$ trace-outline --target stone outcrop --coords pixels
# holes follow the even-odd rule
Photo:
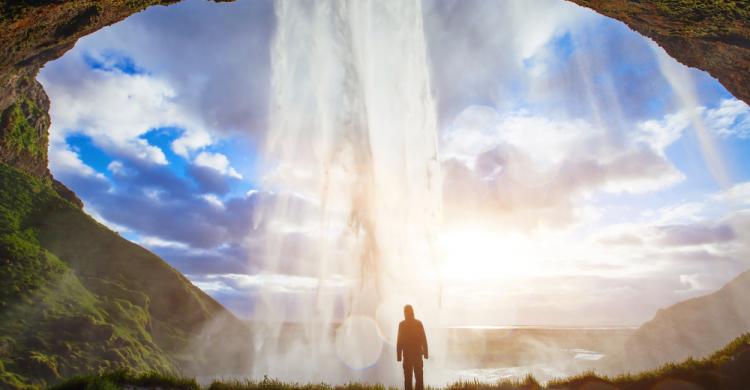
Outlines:
[[[176,0],[101,0],[97,1],[31,0],[4,1],[0,8],[0,160],[39,177],[51,178],[47,166],[48,131],[50,123],[48,112],[49,100],[41,85],[35,78],[39,70],[46,62],[56,59],[72,48],[79,38],[92,33],[103,27],[117,22],[151,5],[172,3]]]
[[[662,0],[646,1],[624,0],[570,0],[573,2],[592,9],[606,16],[622,21],[632,29],[653,40],[667,51],[669,55],[685,65],[706,71],[721,82],[724,87],[736,97],[750,104],[750,1],[712,0]]]

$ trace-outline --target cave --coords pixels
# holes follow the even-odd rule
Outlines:
[[[519,87],[512,79],[498,89],[529,88],[524,98],[553,113],[557,106],[565,114],[548,120],[519,103],[509,102],[507,108],[496,102],[508,96],[493,91],[476,92],[483,82],[467,78],[472,90],[432,80],[457,78],[463,60],[481,74],[480,63],[491,61],[490,55],[475,61],[470,51],[449,51],[435,42],[448,41],[459,28],[450,17],[461,12],[461,4],[431,5],[428,11],[440,16],[425,25],[426,42],[403,39],[403,47],[391,47],[393,59],[377,40],[356,24],[333,21],[334,29],[348,32],[359,41],[305,25],[304,13],[291,5],[283,18],[265,3],[242,4],[269,21],[248,27],[251,36],[284,33],[285,42],[281,38],[259,43],[225,39],[221,30],[207,27],[197,47],[210,48],[212,42],[227,54],[235,45],[251,63],[247,73],[264,73],[264,81],[239,81],[243,88],[272,96],[268,102],[250,99],[247,105],[236,109],[231,103],[240,92],[228,76],[216,85],[192,84],[199,95],[213,86],[211,103],[196,97],[187,109],[170,105],[175,94],[168,82],[153,76],[149,67],[137,58],[96,45],[96,37],[108,33],[117,38],[117,29],[135,18],[201,8],[207,14],[223,9],[230,13],[241,5],[167,1],[51,2],[29,0],[2,5],[0,46],[4,54],[0,63],[0,162],[11,168],[3,172],[4,187],[33,192],[27,203],[25,198],[12,198],[7,208],[22,207],[27,216],[18,217],[18,231],[28,227],[34,236],[30,245],[41,245],[39,258],[47,258],[50,263],[29,262],[42,275],[76,275],[73,282],[50,276],[49,281],[31,282],[18,288],[30,290],[26,303],[57,288],[93,292],[94,309],[61,318],[45,318],[43,324],[88,348],[85,353],[105,357],[89,366],[101,371],[133,364],[136,369],[178,370],[197,377],[242,372],[251,364],[253,378],[268,373],[286,380],[337,381],[340,377],[323,375],[328,369],[309,367],[301,376],[287,375],[283,367],[298,365],[305,353],[295,353],[295,342],[274,347],[285,350],[280,369],[258,362],[264,336],[289,332],[306,343],[311,339],[331,337],[332,354],[367,383],[391,374],[381,367],[383,356],[396,343],[380,326],[397,320],[401,296],[389,296],[376,309],[362,309],[374,299],[366,293],[343,304],[339,298],[322,303],[301,299],[288,304],[306,315],[337,327],[331,336],[330,328],[303,325],[303,330],[280,327],[259,331],[236,317],[259,310],[255,305],[221,293],[230,283],[271,286],[279,289],[322,289],[323,279],[309,277],[326,268],[279,261],[268,279],[253,278],[262,267],[251,262],[237,266],[229,263],[234,250],[265,250],[256,242],[239,249],[243,237],[234,237],[231,230],[265,228],[252,214],[258,207],[283,222],[295,221],[292,214],[313,215],[310,204],[331,207],[342,204],[361,257],[356,271],[334,263],[334,277],[324,280],[332,291],[350,286],[339,274],[371,271],[388,276],[393,265],[377,262],[378,256],[394,255],[402,249],[414,258],[424,255],[430,248],[393,248],[377,225],[397,225],[393,222],[406,215],[424,229],[391,229],[400,239],[431,235],[435,209],[445,213],[458,226],[467,220],[503,220],[523,231],[547,228],[548,225],[567,224],[576,218],[596,218],[596,210],[583,209],[562,213],[572,198],[557,195],[553,189],[568,189],[577,196],[588,197],[592,186],[607,188],[606,200],[618,205],[618,196],[660,188],[682,181],[681,172],[672,168],[665,149],[676,140],[653,136],[653,128],[688,127],[696,128],[690,137],[696,146],[680,156],[684,161],[701,161],[702,180],[727,200],[724,204],[742,204],[745,189],[724,165],[722,152],[706,139],[711,131],[720,131],[702,123],[750,101],[750,9],[734,2],[657,1],[657,2],[616,1],[572,1],[589,9],[587,16],[604,20],[618,35],[634,37],[631,29],[649,40],[618,46],[592,34],[588,41],[585,28],[579,34],[553,34],[555,41],[551,58],[526,54],[519,63],[525,72],[551,72],[547,62],[566,57],[581,67],[560,70],[559,81],[573,78],[574,70],[593,73],[565,84],[543,84]],[[696,273],[679,274],[672,290],[701,302],[729,302],[719,308],[711,307],[713,319],[742,318],[730,326],[700,323],[697,329],[666,329],[664,324],[699,321],[699,316],[686,308],[696,304],[690,300],[668,307],[676,301],[639,302],[657,315],[650,322],[634,315],[593,321],[599,326],[641,325],[637,330],[624,330],[617,340],[638,364],[623,366],[612,362],[608,372],[646,369],[698,353],[706,356],[746,330],[742,294],[746,294],[748,273],[741,273],[743,251],[715,253],[714,246],[702,252],[685,249],[741,242],[745,225],[727,216],[699,226],[690,225],[690,215],[654,226],[654,242],[684,249],[679,255],[716,259],[715,280]],[[452,232],[444,242],[446,254],[455,258],[440,270],[460,279],[466,269],[481,269],[487,275],[509,274],[493,283],[519,288],[512,280],[537,272],[550,264],[529,259],[550,258],[566,252],[551,239],[547,249],[523,237],[523,232],[501,240],[485,231],[487,225]],[[642,109],[666,114],[648,121],[645,114],[631,131],[621,117],[632,114],[618,104],[617,87],[631,92],[629,97],[636,102],[658,88],[648,84],[650,79],[625,65],[600,78],[598,64],[571,55],[577,44],[592,51],[636,55],[647,51],[648,62],[655,69],[660,69],[661,81],[653,83],[671,87],[677,104],[655,99]],[[35,384],[49,384],[75,373],[74,365],[57,355],[62,347],[45,338],[27,334],[23,341],[0,350],[8,368],[44,379]],[[310,203],[309,196],[290,196],[280,203],[255,183],[240,183],[254,175],[261,165],[257,144],[269,142],[265,135],[243,142],[232,128],[275,128],[276,144],[271,149],[275,162],[299,164],[275,179],[274,190],[291,184],[310,187],[321,197]],[[78,90],[87,92],[90,106],[100,91],[125,91],[120,102],[101,99],[102,108],[114,116],[67,122],[55,109],[80,98],[64,88],[65,72],[78,69],[82,75],[98,74],[103,77],[78,80]],[[581,143],[592,149],[570,149],[569,154],[557,155],[548,151],[573,140],[581,128],[598,130],[615,126],[623,134],[639,134],[633,145],[621,140],[607,146],[607,140],[586,136]],[[322,133],[329,128],[365,129],[347,137],[345,143],[330,142],[342,133],[325,133],[325,137],[308,136],[297,118],[305,116],[291,107],[293,102],[322,100],[313,104],[322,119],[310,126]],[[369,58],[385,68],[402,66],[412,72],[396,81],[379,76],[357,61],[345,62],[343,75],[327,72],[326,62],[349,58]],[[292,234],[265,240],[275,243],[277,256],[303,257],[317,255],[304,247],[311,241],[325,242],[325,237],[305,238]],[[428,128],[450,128],[439,145],[411,147],[409,142],[420,138],[402,137],[402,121],[438,139]],[[700,106],[695,91],[682,88],[695,76],[722,104],[681,113],[663,107]],[[556,89],[577,89],[577,98],[586,95],[586,87],[605,90],[587,101],[592,113],[586,122],[576,119],[576,103]],[[165,27],[163,36],[133,35],[129,48],[151,45],[152,49],[188,31],[179,27]],[[312,176],[326,176],[324,184],[295,181],[299,166],[314,167],[320,154],[333,156]],[[626,247],[644,242],[644,237],[618,231],[595,237],[607,245]],[[465,324],[493,321],[495,317],[478,317],[470,311],[456,310],[450,330],[456,338]],[[532,304],[505,303],[514,313],[509,321],[536,326]],[[203,58],[221,73],[221,60],[208,51],[191,53],[183,46],[184,55],[173,61],[198,62]],[[107,133],[103,121],[121,121],[121,126],[112,130],[112,144],[103,146],[93,133],[74,129],[100,126],[99,134]],[[171,220],[157,208],[149,208],[143,197],[158,199],[166,194],[174,205],[170,213],[187,217]],[[205,134],[186,130],[189,126],[226,127],[220,147],[208,142]],[[504,250],[522,259],[507,273],[509,260],[496,269],[484,266],[497,260],[487,254]],[[490,128],[503,127],[509,134],[502,144],[471,130],[477,123]],[[404,203],[389,198],[391,191],[376,191],[370,187],[408,188],[418,195]],[[323,54],[313,59],[315,52],[300,40],[300,31],[321,33],[324,37],[311,47],[323,46]],[[202,271],[200,257],[227,265],[229,277]],[[287,61],[311,72],[321,84],[333,85],[331,89],[321,88],[293,66],[274,73],[271,68]],[[473,151],[467,164],[463,140],[474,139],[492,146],[492,150]],[[155,98],[157,109],[128,111],[128,101]],[[549,175],[535,165],[540,155],[566,168]],[[91,184],[97,180],[116,182],[117,177],[137,177],[119,187],[102,190]],[[153,274],[144,276],[125,265],[109,265],[109,261],[91,260],[117,253],[110,261],[153,269]],[[339,334],[355,334],[371,353],[361,354]],[[438,305],[461,306],[443,292],[442,280],[429,289],[438,289]],[[381,291],[385,276],[363,281],[361,290]],[[214,237],[208,228],[197,235],[186,227],[212,224],[226,229]],[[125,142],[114,138],[148,122],[149,128]],[[575,323],[571,310],[559,310],[554,320],[567,326]],[[576,359],[599,359],[593,348],[574,348]],[[298,319],[282,311],[261,311],[281,323]],[[391,182],[375,172],[404,170],[404,174]],[[193,257],[179,254],[185,245],[201,249],[200,256]],[[465,99],[473,102],[469,107],[451,101],[453,94],[466,93]],[[125,336],[118,324],[131,323],[138,334]],[[618,77],[633,77],[635,86],[615,86]],[[190,214],[197,201],[211,218]],[[275,297],[261,299],[258,306],[280,306]],[[163,222],[160,228],[171,233],[161,237],[148,223]],[[158,167],[168,166],[172,161],[180,161],[179,174]],[[330,224],[342,223],[332,211],[321,219]],[[391,122],[374,120],[388,112],[399,112]],[[436,147],[454,154],[438,163]],[[197,125],[189,115],[216,116]],[[88,175],[89,185],[73,174],[94,168]],[[11,245],[4,242],[3,254],[12,265]],[[437,189],[445,199],[438,206],[430,196]],[[561,134],[562,141],[546,139],[545,130]],[[695,340],[708,334],[712,342],[696,347]],[[623,180],[609,183],[607,173],[614,170]],[[433,101],[426,97],[431,89],[445,92]],[[592,328],[579,340],[611,337],[597,336]],[[132,154],[158,168],[142,168]],[[378,138],[371,129],[394,128]],[[116,195],[97,203],[95,197],[107,192]],[[338,100],[338,87],[354,98]],[[353,4],[352,15],[370,16]],[[160,181],[174,183],[171,189],[152,184]],[[143,82],[129,90],[127,82],[137,79]],[[241,148],[242,142],[252,145],[252,154]],[[401,37],[422,29],[421,22]],[[732,157],[745,151],[744,146],[732,150]],[[197,308],[195,312],[179,313],[182,307]],[[85,152],[95,156],[81,162],[80,155]],[[285,16],[298,23],[278,24]],[[481,306],[477,312],[490,312],[493,306]],[[242,170],[232,162],[244,157]],[[666,352],[661,341],[676,345]],[[526,27],[530,35],[544,27]],[[221,240],[232,236],[232,245],[223,245]],[[158,257],[181,259],[167,264]],[[545,16],[524,14],[522,8],[515,17]],[[440,58],[445,63],[437,67],[430,61]],[[253,348],[235,343],[238,336]],[[534,279],[542,291],[546,280]],[[430,268],[428,261],[417,262],[421,268]],[[326,313],[320,316],[309,308],[316,307]],[[571,278],[570,285],[589,281]],[[442,181],[434,181],[435,172],[441,172]],[[496,188],[521,188],[503,193]],[[555,3],[562,11],[571,4]],[[442,28],[449,32],[431,39]],[[390,97],[372,91],[379,87]],[[78,329],[90,338],[75,336]],[[471,347],[487,348],[481,341]],[[419,69],[431,64],[430,73]],[[145,190],[136,195],[139,182]],[[235,16],[233,27],[243,22]],[[502,58],[501,50],[489,54]],[[139,213],[152,222],[141,222]],[[20,179],[15,170],[28,174]],[[467,353],[462,347],[450,352]],[[554,303],[544,309],[551,314]],[[367,197],[360,190],[374,191]],[[686,69],[681,64],[707,72]],[[545,381],[552,377],[537,373]],[[45,305],[45,313],[55,311]]]

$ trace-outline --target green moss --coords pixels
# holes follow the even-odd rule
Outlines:
[[[745,1],[721,0],[654,0],[655,3],[660,12],[680,20],[684,20],[701,21],[705,20],[738,21],[746,21],[750,16],[750,5]]]
[[[118,274],[104,274],[90,284],[84,283],[69,259],[63,259],[45,245],[40,236],[70,237],[78,233],[70,222],[93,225],[95,229],[106,229],[84,215],[82,211],[58,196],[49,183],[0,163],[0,245],[0,332],[0,361],[2,365],[0,372],[0,387],[20,388],[26,385],[43,386],[61,375],[68,376],[77,373],[106,371],[126,367],[141,372],[152,370],[171,372],[175,370],[174,364],[167,354],[153,342],[147,328],[151,320],[147,307],[151,298],[118,280],[113,280]],[[58,220],[52,225],[46,225],[47,218],[60,213],[77,217]],[[98,259],[87,259],[86,265],[107,259],[106,253],[97,252]],[[83,245],[92,246],[90,241]]]
[[[26,153],[36,158],[42,158],[46,156],[46,142],[43,138],[47,132],[39,130],[32,125],[29,119],[39,118],[45,115],[44,111],[39,108],[34,102],[27,98],[21,98],[15,102],[5,110],[0,121],[0,125],[4,131],[3,147],[20,153]]]
[[[0,162],[0,251],[0,356],[0,387],[18,388],[22,385],[45,386],[58,378],[84,373],[108,372],[126,368],[135,372],[155,371],[166,375],[177,371],[177,359],[188,362],[206,357],[187,355],[188,340],[215,314],[227,314],[218,304],[191,284],[188,280],[152,253],[124,239],[96,221],[54,191],[50,182],[25,173]],[[227,351],[220,351],[211,356],[224,356]],[[110,386],[102,382],[91,386]]]
[[[63,263],[41,247],[33,230],[29,226],[39,213],[43,213],[56,196],[53,191],[42,183],[32,180],[27,174],[5,174],[11,172],[5,168],[0,174],[3,184],[0,190],[0,281],[4,285],[0,292],[0,309],[5,308],[13,302],[34,293],[41,286],[60,276],[65,270]]]
[[[679,33],[693,37],[710,38],[730,37],[734,35],[739,35],[741,29],[746,28],[747,22],[750,18],[750,2],[744,1],[722,0],[657,0],[653,2],[658,12],[674,21],[682,22]]]

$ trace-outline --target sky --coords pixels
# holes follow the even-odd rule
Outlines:
[[[628,29],[625,25],[569,3],[549,0],[504,2],[424,0],[423,15],[431,87],[436,106],[439,157],[442,174],[443,223],[440,232],[440,263],[446,310],[463,325],[637,325],[651,318],[657,309],[715,290],[750,266],[750,109],[704,72],[679,65],[651,41]],[[319,285],[316,277],[302,273],[263,273],[265,232],[259,205],[277,195],[264,187],[264,145],[268,134],[272,72],[271,49],[277,26],[273,1],[212,2],[189,0],[167,7],[155,6],[80,40],[72,50],[44,67],[38,76],[51,99],[50,166],[53,174],[81,197],[89,214],[124,237],[150,249],[239,316],[252,319],[257,292],[263,288],[282,296],[291,309],[311,301]],[[315,237],[299,229],[282,257],[301,258]],[[301,195],[295,201],[301,214],[318,206]],[[350,281],[336,279],[333,287],[345,289]]]

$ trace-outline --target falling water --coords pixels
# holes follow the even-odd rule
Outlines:
[[[660,47],[654,44],[652,48],[662,74],[673,89],[679,103],[687,115],[697,139],[699,147],[707,168],[716,182],[723,188],[728,188],[732,182],[720,152],[706,126],[701,115],[701,109],[694,81],[687,68],[672,58]]]
[[[302,2],[281,0],[276,5],[277,29],[272,48],[272,88],[270,126],[266,157],[269,173],[264,179],[264,187],[276,195],[262,204],[261,220],[268,237],[262,268],[268,278],[286,273],[315,279],[315,293],[301,304],[291,305],[289,293],[264,288],[260,293],[255,314],[255,375],[268,375],[288,380],[342,382],[352,380],[369,380],[395,383],[399,369],[393,354],[394,334],[405,303],[411,303],[428,326],[437,326],[441,291],[432,248],[441,218],[441,175],[438,161],[435,107],[431,93],[420,1],[328,1]],[[299,324],[297,332],[288,332],[290,322]]]

